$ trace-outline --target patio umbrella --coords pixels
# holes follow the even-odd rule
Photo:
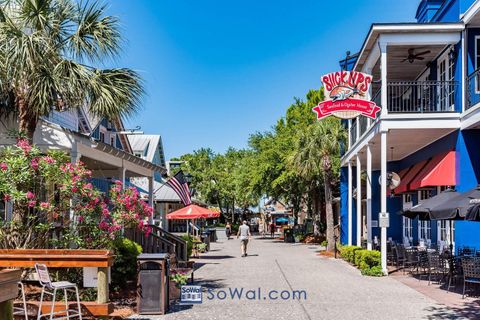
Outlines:
[[[278,218],[276,220],[277,223],[287,223],[289,221],[288,218],[282,217]]]
[[[438,206],[447,203],[459,195],[461,194],[451,189],[448,189],[428,199],[424,200],[419,204],[408,209],[400,212],[400,214],[406,217],[413,219],[417,217],[421,220],[434,220],[439,218],[434,218],[432,212],[434,212]]]
[[[465,220],[470,221],[480,221],[480,203],[476,203],[468,208],[465,218]]]
[[[220,216],[220,212],[214,212],[208,209],[192,204],[190,205],[175,211],[166,215],[167,219],[172,220],[187,220],[187,234],[189,234],[189,219],[210,218],[216,218]]]
[[[214,212],[208,209],[192,204],[171,213],[167,214],[167,219],[174,220],[194,219],[205,218],[216,218],[220,216],[220,212]]]
[[[478,186],[473,189],[463,193],[459,193],[459,194],[448,201],[441,203],[432,210],[431,215],[431,219],[442,220],[463,220],[466,215],[469,208],[480,200],[480,186]]]

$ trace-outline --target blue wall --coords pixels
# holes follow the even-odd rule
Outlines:
[[[340,216],[341,222],[340,233],[341,231],[340,237],[340,241],[343,245],[348,243],[348,167],[342,167],[340,173]]]

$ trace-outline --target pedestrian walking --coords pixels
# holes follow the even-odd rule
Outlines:
[[[231,234],[232,231],[230,222],[227,222],[226,227],[225,225],[225,229],[226,235],[228,240],[230,240]]]
[[[248,256],[247,255],[247,247],[249,240],[251,236],[250,231],[250,227],[248,226],[246,221],[244,220],[242,224],[239,228],[237,235],[237,238],[240,238],[241,242],[241,249],[242,257]]]
[[[274,238],[275,234],[275,223],[274,225],[273,220],[270,224],[269,228],[270,228],[271,239],[272,238]]]

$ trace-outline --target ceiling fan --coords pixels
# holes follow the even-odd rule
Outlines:
[[[414,48],[410,48],[409,50],[408,48],[408,55],[404,60],[403,58],[402,63],[406,61],[408,61],[411,63],[412,63],[416,60],[423,60],[426,58],[422,57],[422,56],[430,53],[432,51],[428,50],[422,52],[416,53]]]

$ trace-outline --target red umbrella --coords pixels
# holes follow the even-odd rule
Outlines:
[[[188,206],[168,214],[167,215],[167,219],[175,220],[186,219],[212,218],[216,218],[220,216],[220,212],[214,212],[208,209],[192,204]]]

